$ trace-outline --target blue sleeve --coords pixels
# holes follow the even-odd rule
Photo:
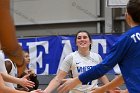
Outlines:
[[[89,70],[79,75],[79,80],[84,84],[86,84],[91,81],[99,78],[102,76],[114,67],[117,63],[122,62],[120,61],[124,58],[125,54],[131,45],[132,40],[127,36],[123,37],[121,37],[113,46],[109,53],[101,63],[93,67]]]

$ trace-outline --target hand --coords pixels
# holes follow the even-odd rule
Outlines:
[[[38,90],[34,90],[29,93],[46,93],[44,92],[40,89],[36,89]]]
[[[91,89],[91,93],[117,93],[113,90],[108,90],[107,92],[105,88],[101,86],[102,87],[98,87]]]
[[[43,92],[44,93],[53,93],[51,91],[46,88]]]
[[[32,69],[29,69],[24,71],[26,74],[35,74],[33,70]]]
[[[105,89],[101,87],[97,87],[92,89],[91,88],[91,93],[104,93],[105,91]]]
[[[26,75],[22,78],[20,78],[20,83],[19,84],[27,90],[28,90],[28,87],[33,88],[35,85],[35,83],[31,81],[27,80],[27,77],[30,75]]]
[[[105,93],[115,93],[117,92],[113,90],[109,90]]]
[[[70,90],[77,86],[77,85],[81,83],[81,81],[77,78],[72,78],[74,79],[70,78],[72,79],[63,79],[62,82],[64,84],[60,85],[61,86],[57,89],[58,91],[58,93],[66,93]]]
[[[125,90],[115,90],[115,93],[129,93],[127,89]]]
[[[47,90],[44,90],[43,93],[50,93],[52,92],[48,92]]]

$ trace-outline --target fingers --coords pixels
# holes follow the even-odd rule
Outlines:
[[[30,81],[29,80],[25,86],[32,88],[35,86],[34,82]]]
[[[66,86],[65,82],[64,84],[60,85],[61,86],[57,89],[58,93],[67,93],[70,89]]]
[[[94,88],[90,90],[90,93],[100,93],[100,90],[99,92],[95,89],[97,88]]]
[[[25,87],[23,88],[27,91],[29,91],[29,88]]]
[[[93,88],[89,91],[93,91],[97,89],[98,88]]]
[[[37,90],[32,91],[29,93],[46,93],[41,90],[42,89],[37,89]]]
[[[60,86],[58,89],[58,93],[66,93],[71,89],[72,89],[78,85],[79,83],[80,85],[80,82],[78,78],[75,78],[71,79],[62,80],[66,82],[61,85]]]
[[[28,87],[33,88],[35,85],[35,83],[26,79],[27,78],[21,78],[21,84],[20,85],[24,87]]]
[[[27,75],[24,76],[22,77],[27,79],[30,75],[31,74],[25,74]]]
[[[62,79],[61,82],[62,85],[64,83],[68,80],[66,79]]]

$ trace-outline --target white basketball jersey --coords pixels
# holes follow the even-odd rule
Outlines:
[[[5,61],[7,61],[11,62],[12,66],[12,68],[9,74],[10,75],[14,77],[17,77],[17,68],[15,64],[9,59],[5,59]],[[13,84],[15,88],[17,88],[17,84]]]
[[[4,55],[2,51],[0,49],[0,64],[1,64],[0,68],[0,72],[7,73],[8,74],[5,66]],[[11,88],[15,89],[12,83],[6,82],[5,81],[5,85]]]
[[[86,55],[85,57],[80,54],[77,52],[78,51],[72,53],[67,57],[66,58],[62,63],[62,67],[61,65],[60,70],[62,70],[66,72],[70,71],[71,69],[73,77],[77,77],[78,76],[82,73],[89,70],[90,69],[94,66],[100,63],[101,62],[100,58],[101,59],[100,55],[95,53],[91,52],[90,53],[87,57]],[[91,93],[89,92],[91,88],[96,87],[97,87],[98,80],[94,80],[90,82],[86,85],[81,85],[81,84],[74,88],[70,93]],[[71,66],[68,66],[69,65]]]

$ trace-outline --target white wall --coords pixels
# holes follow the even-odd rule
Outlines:
[[[96,2],[100,0],[13,0],[13,4],[12,12],[14,16],[15,24],[18,25],[38,24],[45,24],[56,23],[79,22],[88,21],[92,21],[97,19],[97,8],[98,6]]]

